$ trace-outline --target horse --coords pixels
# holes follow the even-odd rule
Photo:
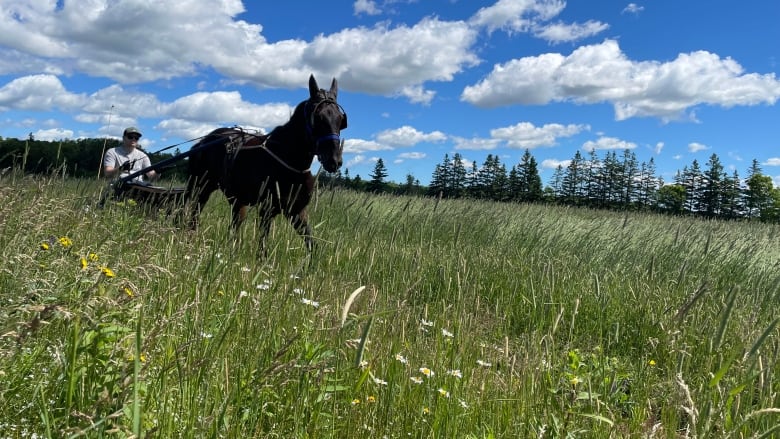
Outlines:
[[[261,232],[260,250],[265,255],[266,241],[273,219],[282,213],[302,237],[310,255],[315,247],[306,209],[314,190],[315,180],[310,168],[315,156],[327,172],[336,172],[342,165],[343,142],[339,133],[347,127],[347,114],[337,101],[338,87],[337,79],[333,79],[329,90],[320,89],[313,74],[309,79],[309,98],[297,105],[288,122],[275,128],[267,135],[251,134],[238,127],[215,129],[190,148],[188,164],[188,179],[184,194],[185,203],[191,205],[189,224],[191,229],[197,229],[201,211],[213,192],[221,188],[232,208],[232,227],[234,231],[245,221],[250,206],[259,205]]]

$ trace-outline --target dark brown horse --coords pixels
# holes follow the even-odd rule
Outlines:
[[[193,146],[189,155],[189,177],[185,195],[188,200],[197,202],[192,207],[191,227],[197,228],[199,214],[213,192],[218,189],[222,190],[232,207],[232,224],[235,229],[245,220],[249,206],[258,205],[263,229],[261,247],[265,252],[265,241],[274,217],[280,214],[285,215],[304,240],[310,252],[314,247],[306,210],[316,183],[310,169],[315,154],[326,171],[335,172],[342,164],[343,143],[340,138],[340,132],[347,127],[347,115],[337,101],[338,86],[335,77],[329,90],[320,89],[313,75],[309,79],[309,98],[297,105],[289,121],[275,128],[267,135],[250,134],[239,128],[220,128],[210,133]]]

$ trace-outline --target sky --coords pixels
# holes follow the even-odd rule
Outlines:
[[[137,126],[143,131],[142,146],[150,152],[199,137],[218,127],[237,125],[266,132],[287,121],[296,105],[308,97],[308,76],[314,74],[322,88],[328,88],[333,78],[338,80],[339,101],[349,116],[342,171],[368,179],[380,157],[388,170],[388,180],[403,183],[409,174],[427,185],[437,164],[458,152],[468,169],[475,161],[479,167],[491,153],[510,169],[528,148],[536,160],[544,184],[548,184],[556,166],[566,166],[575,154],[633,151],[639,162],[655,161],[657,175],[670,183],[676,173],[696,160],[703,170],[714,153],[730,176],[735,170],[744,179],[754,159],[780,188],[780,79],[776,78],[780,61],[780,2],[764,0],[637,0],[355,0],[313,1],[167,0],[0,0],[0,137],[26,139],[31,132],[36,139],[119,138],[125,126]]]

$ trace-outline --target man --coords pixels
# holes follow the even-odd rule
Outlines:
[[[117,177],[122,178],[151,166],[151,162],[146,153],[138,148],[138,143],[142,133],[135,127],[127,127],[123,133],[123,145],[109,149],[105,154],[103,161],[103,168],[105,177]],[[154,180],[158,178],[160,174],[152,170],[133,178],[131,182],[140,183],[144,183],[144,176],[150,180]]]

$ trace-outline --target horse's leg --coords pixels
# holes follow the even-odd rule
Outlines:
[[[268,246],[267,244],[271,231],[273,220],[279,213],[279,211],[273,207],[271,198],[269,198],[260,203],[258,207],[260,236],[259,238],[258,257],[262,259],[266,259],[268,255]]]
[[[236,201],[232,203],[232,221],[231,225],[234,232],[238,230],[239,227],[246,219],[249,207],[248,205],[240,203]]]
[[[291,224],[299,234],[303,237],[305,246],[308,252],[312,253],[314,249],[314,245],[311,228],[308,221],[308,215],[306,210],[304,207],[298,214],[288,215]]]
[[[189,226],[191,230],[196,230],[199,225],[200,215],[211,194],[218,188],[217,182],[206,179],[201,180],[197,178],[191,178],[187,186],[184,196],[185,202],[184,211],[188,211]],[[186,205],[191,201],[194,196],[196,200],[195,205],[190,206]]]

